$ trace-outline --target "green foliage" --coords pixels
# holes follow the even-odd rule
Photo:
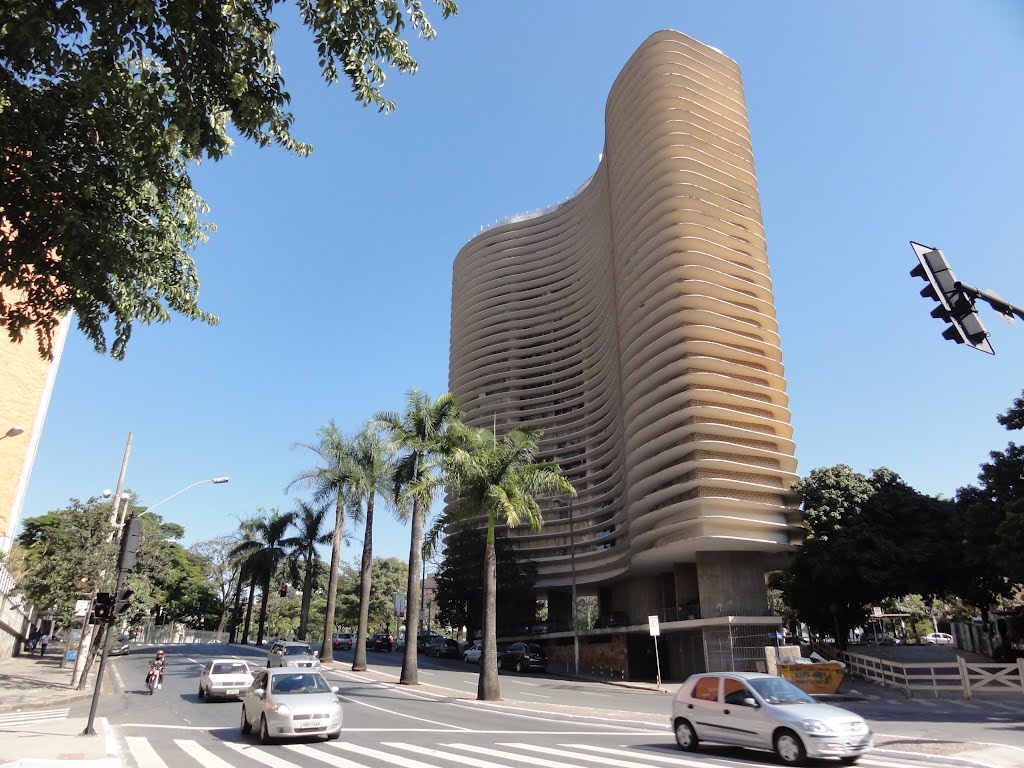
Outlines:
[[[815,631],[835,634],[837,625],[841,641],[847,630],[864,622],[867,605],[908,594],[937,595],[949,591],[956,582],[961,566],[959,545],[963,533],[953,503],[918,493],[889,469],[876,469],[868,479],[843,465],[816,470],[795,486],[803,496],[809,537],[780,582],[783,600]]]
[[[294,120],[274,49],[273,3],[260,0],[228,0],[216,3],[127,0],[40,2],[13,0],[5,3],[0,31],[0,194],[0,288],[18,290],[0,292],[0,321],[13,340],[33,330],[42,355],[52,355],[52,334],[61,317],[74,310],[79,327],[102,354],[108,350],[104,324],[113,319],[112,357],[122,359],[135,322],[165,322],[173,312],[215,324],[217,318],[197,307],[199,280],[190,251],[207,238],[206,205],[192,187],[188,166],[202,158],[221,159],[230,149],[229,124],[236,134],[263,147],[274,144],[304,156],[312,150],[290,134]],[[436,35],[419,0],[355,0],[333,3],[296,0],[301,20],[314,36],[324,80],[349,79],[357,101],[388,113],[395,105],[381,95],[386,66],[411,74],[418,67],[401,36],[407,25],[428,40]],[[445,18],[457,12],[454,0],[435,0]]]
[[[70,621],[76,600],[85,599],[97,588],[104,591],[99,576],[104,569],[111,573],[117,557],[114,543],[108,541],[112,532],[110,525],[111,504],[92,497],[84,503],[71,498],[67,508],[50,511],[44,515],[25,519],[17,541],[23,553],[25,573],[18,583],[19,588],[33,604],[42,608],[53,608],[59,625],[67,625]]]
[[[968,486],[957,491],[957,504],[964,518],[964,579],[959,591],[964,598],[978,605],[990,605],[1012,594],[1018,585],[1024,584],[1024,517],[1024,447],[1011,442],[1003,452],[990,452],[990,461],[981,466],[977,486]],[[1017,398],[1007,412],[997,417],[1000,424],[1011,430],[1024,429],[1024,396]]]
[[[472,638],[483,627],[483,584],[481,578],[484,569],[485,533],[483,529],[469,528],[452,534],[445,539],[443,559],[435,574],[439,622],[447,626],[460,628],[466,625]],[[496,598],[503,624],[513,627],[520,627],[533,622],[536,602],[534,589],[537,575],[537,565],[531,560],[521,560],[507,536],[499,534],[495,539],[496,567]],[[595,609],[593,619],[598,617]]]

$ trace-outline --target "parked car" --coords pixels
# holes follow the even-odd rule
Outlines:
[[[442,638],[434,642],[428,647],[427,654],[439,658],[458,658],[460,654],[460,649],[459,644],[455,639]]]
[[[899,645],[899,640],[888,634],[883,632],[876,632],[869,630],[862,634],[860,644],[879,645]]]
[[[532,643],[517,642],[509,646],[504,650],[498,653],[497,664],[499,669],[511,668],[518,672],[536,669],[546,672],[547,662],[547,655],[538,644]]]
[[[467,663],[475,663],[479,664],[480,662],[482,651],[482,645],[479,643],[475,643],[463,652],[463,660]]]
[[[249,734],[254,726],[258,729],[260,742],[266,744],[277,738],[324,735],[330,740],[339,738],[343,720],[342,706],[337,696],[338,687],[331,687],[318,671],[277,668],[260,671],[246,692],[243,699],[240,728],[242,734]]]
[[[432,630],[417,634],[417,652],[425,651],[429,643],[435,639],[443,637],[442,633]]]
[[[222,658],[207,662],[200,675],[198,695],[200,700],[211,701],[216,698],[241,698],[253,682],[254,676],[249,664],[242,660]]]
[[[385,633],[377,633],[372,636],[367,638],[366,647],[369,650],[390,652],[392,648],[392,637]]]
[[[351,650],[353,645],[353,639],[351,634],[346,632],[342,632],[333,634],[332,645],[334,650]]]
[[[952,645],[954,642],[954,638],[950,634],[938,632],[934,632],[923,636],[920,641],[924,644],[935,645]]]
[[[733,672],[729,673],[706,673],[691,675],[678,690],[672,702],[672,722],[678,746],[685,751],[695,751],[701,741],[774,751],[785,765],[801,765],[806,758],[838,757],[844,764],[850,765],[873,748],[873,738],[867,723],[861,716],[835,706],[819,703],[792,683],[780,677],[761,673]]]
[[[109,652],[109,656],[115,656],[128,655],[130,652],[130,640],[128,635],[121,635],[116,641],[112,642]]]
[[[322,664],[307,643],[300,641],[276,642],[270,649],[267,656],[267,668],[281,667],[300,668],[307,668],[319,671]]]

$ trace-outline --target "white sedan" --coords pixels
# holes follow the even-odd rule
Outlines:
[[[937,645],[952,645],[954,642],[954,638],[950,634],[938,632],[934,632],[923,636],[920,641],[924,644]]]
[[[464,651],[463,658],[466,663],[480,663],[480,660],[482,651],[482,647],[480,643],[475,643]]]
[[[200,676],[198,696],[200,700],[211,701],[215,698],[241,698],[252,683],[254,678],[253,673],[247,662],[236,659],[223,658],[212,660],[205,665]]]

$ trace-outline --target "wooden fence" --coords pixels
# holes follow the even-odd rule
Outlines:
[[[934,663],[903,663],[849,652],[840,651],[835,655],[846,664],[849,673],[886,685],[904,689],[909,697],[916,692],[930,693],[937,698],[944,692],[948,693],[955,692],[969,700],[976,691],[1011,691],[1024,694],[1024,658],[1010,664],[969,662],[958,655],[956,662]]]

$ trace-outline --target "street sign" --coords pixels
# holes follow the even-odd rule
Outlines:
[[[660,635],[660,631],[659,618],[656,614],[648,617],[649,624],[650,630],[650,634],[652,637],[656,637]]]

